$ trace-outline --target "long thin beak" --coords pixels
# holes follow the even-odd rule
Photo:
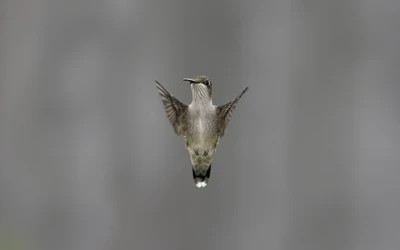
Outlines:
[[[196,83],[196,81],[194,79],[190,78],[184,78],[183,81],[187,81],[191,83]]]

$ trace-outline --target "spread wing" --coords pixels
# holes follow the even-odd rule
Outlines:
[[[219,129],[220,133],[220,137],[223,137],[224,133],[224,131],[232,116],[234,110],[237,104],[240,99],[244,94],[244,93],[248,91],[248,87],[246,87],[236,98],[229,102],[223,105],[217,107],[217,113],[221,122],[220,123]]]
[[[159,93],[169,120],[173,126],[174,130],[177,135],[181,135],[184,134],[183,119],[187,112],[187,108],[188,106],[182,103],[173,96],[157,81],[155,81]]]

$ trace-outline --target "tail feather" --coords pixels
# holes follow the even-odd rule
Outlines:
[[[211,169],[211,163],[210,165],[207,169],[206,173],[196,173],[193,167],[192,168],[192,173],[195,184],[198,188],[206,187],[208,183],[210,177]]]

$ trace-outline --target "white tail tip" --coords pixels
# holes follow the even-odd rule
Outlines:
[[[203,180],[202,180],[198,178],[195,179],[195,184],[198,188],[202,188],[207,186],[208,182],[208,178],[206,178]]]

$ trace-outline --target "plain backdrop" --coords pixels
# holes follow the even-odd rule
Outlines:
[[[263,249],[275,250],[394,250],[400,247],[400,83],[400,0],[206,0],[202,1],[186,0],[1,0],[0,5],[0,249],[15,247],[20,250],[139,250],[143,249],[182,250],[218,249],[223,250]],[[192,180],[190,160],[182,138],[176,136],[165,114],[153,80],[158,80],[175,96],[187,104],[191,101],[190,87],[181,78],[207,74],[213,82],[213,101],[218,105],[228,102],[246,86],[250,88],[240,101],[215,156],[209,187],[197,189]]]

